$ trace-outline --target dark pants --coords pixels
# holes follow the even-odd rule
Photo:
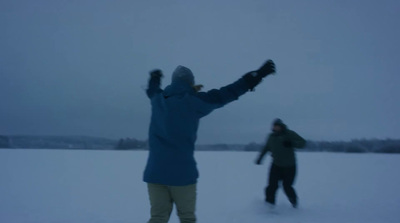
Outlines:
[[[279,182],[282,181],[283,186],[285,194],[286,194],[290,202],[295,205],[297,204],[297,196],[295,191],[292,185],[293,185],[295,179],[296,173],[296,166],[286,167],[281,167],[277,166],[274,164],[272,164],[270,169],[269,182],[268,186],[265,190],[266,197],[266,201],[272,204],[275,204],[276,193],[279,186]]]

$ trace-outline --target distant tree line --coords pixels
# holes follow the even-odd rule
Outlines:
[[[356,153],[400,153],[400,140],[390,139],[381,140],[379,139],[356,139],[358,140],[344,141],[316,141],[308,140],[307,143],[306,148],[298,151],[316,151],[333,152]],[[264,145],[255,143],[251,143],[246,145],[244,149],[246,151],[257,151],[261,150]]]
[[[224,144],[212,144],[208,145],[196,145],[196,150],[199,151],[243,151],[244,146],[242,145]]]
[[[74,136],[0,136],[0,148],[13,148],[36,149],[82,149],[105,150],[114,149],[117,140],[114,140],[96,137]]]
[[[0,135],[0,148],[22,148],[27,149],[31,148],[44,149],[76,149],[99,150],[148,150],[148,140],[140,140],[133,138],[122,138],[118,140],[92,137],[76,136],[8,136]],[[333,152],[358,153],[400,153],[400,140],[392,139],[356,139],[358,140],[344,141],[316,141],[308,140],[306,148],[298,151]],[[196,145],[196,151],[260,151],[264,145],[257,143],[251,143],[246,145],[242,144],[222,144]]]
[[[147,149],[148,142],[147,141],[143,141],[132,138],[121,138],[118,142],[117,146],[116,147],[117,150],[143,150]]]
[[[10,139],[6,136],[4,136],[0,135],[0,148],[11,148],[10,141]]]

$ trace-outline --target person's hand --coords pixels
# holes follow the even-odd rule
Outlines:
[[[293,147],[293,143],[289,140],[285,140],[284,142],[283,140],[283,146],[287,148],[292,148]]]
[[[275,73],[276,71],[275,65],[273,61],[272,60],[268,60],[267,62],[262,65],[259,69],[255,71],[251,71],[245,74],[243,77],[248,84],[250,90],[253,91],[256,86],[261,83],[263,78],[264,78],[270,74]]]
[[[157,69],[150,71],[150,74],[151,78],[159,78],[163,77],[162,71],[160,69]]]
[[[274,62],[271,60],[269,60],[265,63],[256,71],[261,78],[263,78],[267,76],[276,72],[276,70]]]

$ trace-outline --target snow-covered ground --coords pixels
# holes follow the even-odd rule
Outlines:
[[[270,157],[262,167],[252,164],[257,153],[243,152],[196,152],[200,173],[198,192],[198,222],[211,223],[281,222],[318,223],[364,223],[375,222],[396,223],[400,222],[400,173],[400,155],[313,153],[298,153],[299,173],[296,185],[300,199],[300,210],[293,210],[280,189],[278,205],[274,212],[268,211],[263,201],[263,191],[269,166]],[[22,150],[0,150],[0,223],[145,223],[149,216],[149,205],[145,183],[140,180],[148,152],[118,151]],[[179,222],[174,212],[170,222]]]

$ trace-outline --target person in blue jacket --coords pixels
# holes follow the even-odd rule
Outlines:
[[[171,84],[162,90],[160,86],[163,75],[161,70],[157,69],[150,72],[150,79],[146,93],[151,101],[151,108],[152,112],[149,133],[149,153],[143,179],[147,183],[151,209],[151,217],[148,223],[165,223],[169,220],[174,204],[176,205],[179,218],[181,223],[189,223],[196,222],[195,210],[196,200],[196,186],[199,175],[194,156],[195,143],[197,138],[197,132],[199,125],[199,120],[209,114],[214,110],[236,100],[242,95],[256,87],[268,75],[275,73],[275,63],[269,59],[260,69],[247,73],[237,81],[218,90],[214,89],[207,92],[200,92],[200,86],[195,84],[195,79],[191,70],[183,66],[178,66],[173,73]]]

